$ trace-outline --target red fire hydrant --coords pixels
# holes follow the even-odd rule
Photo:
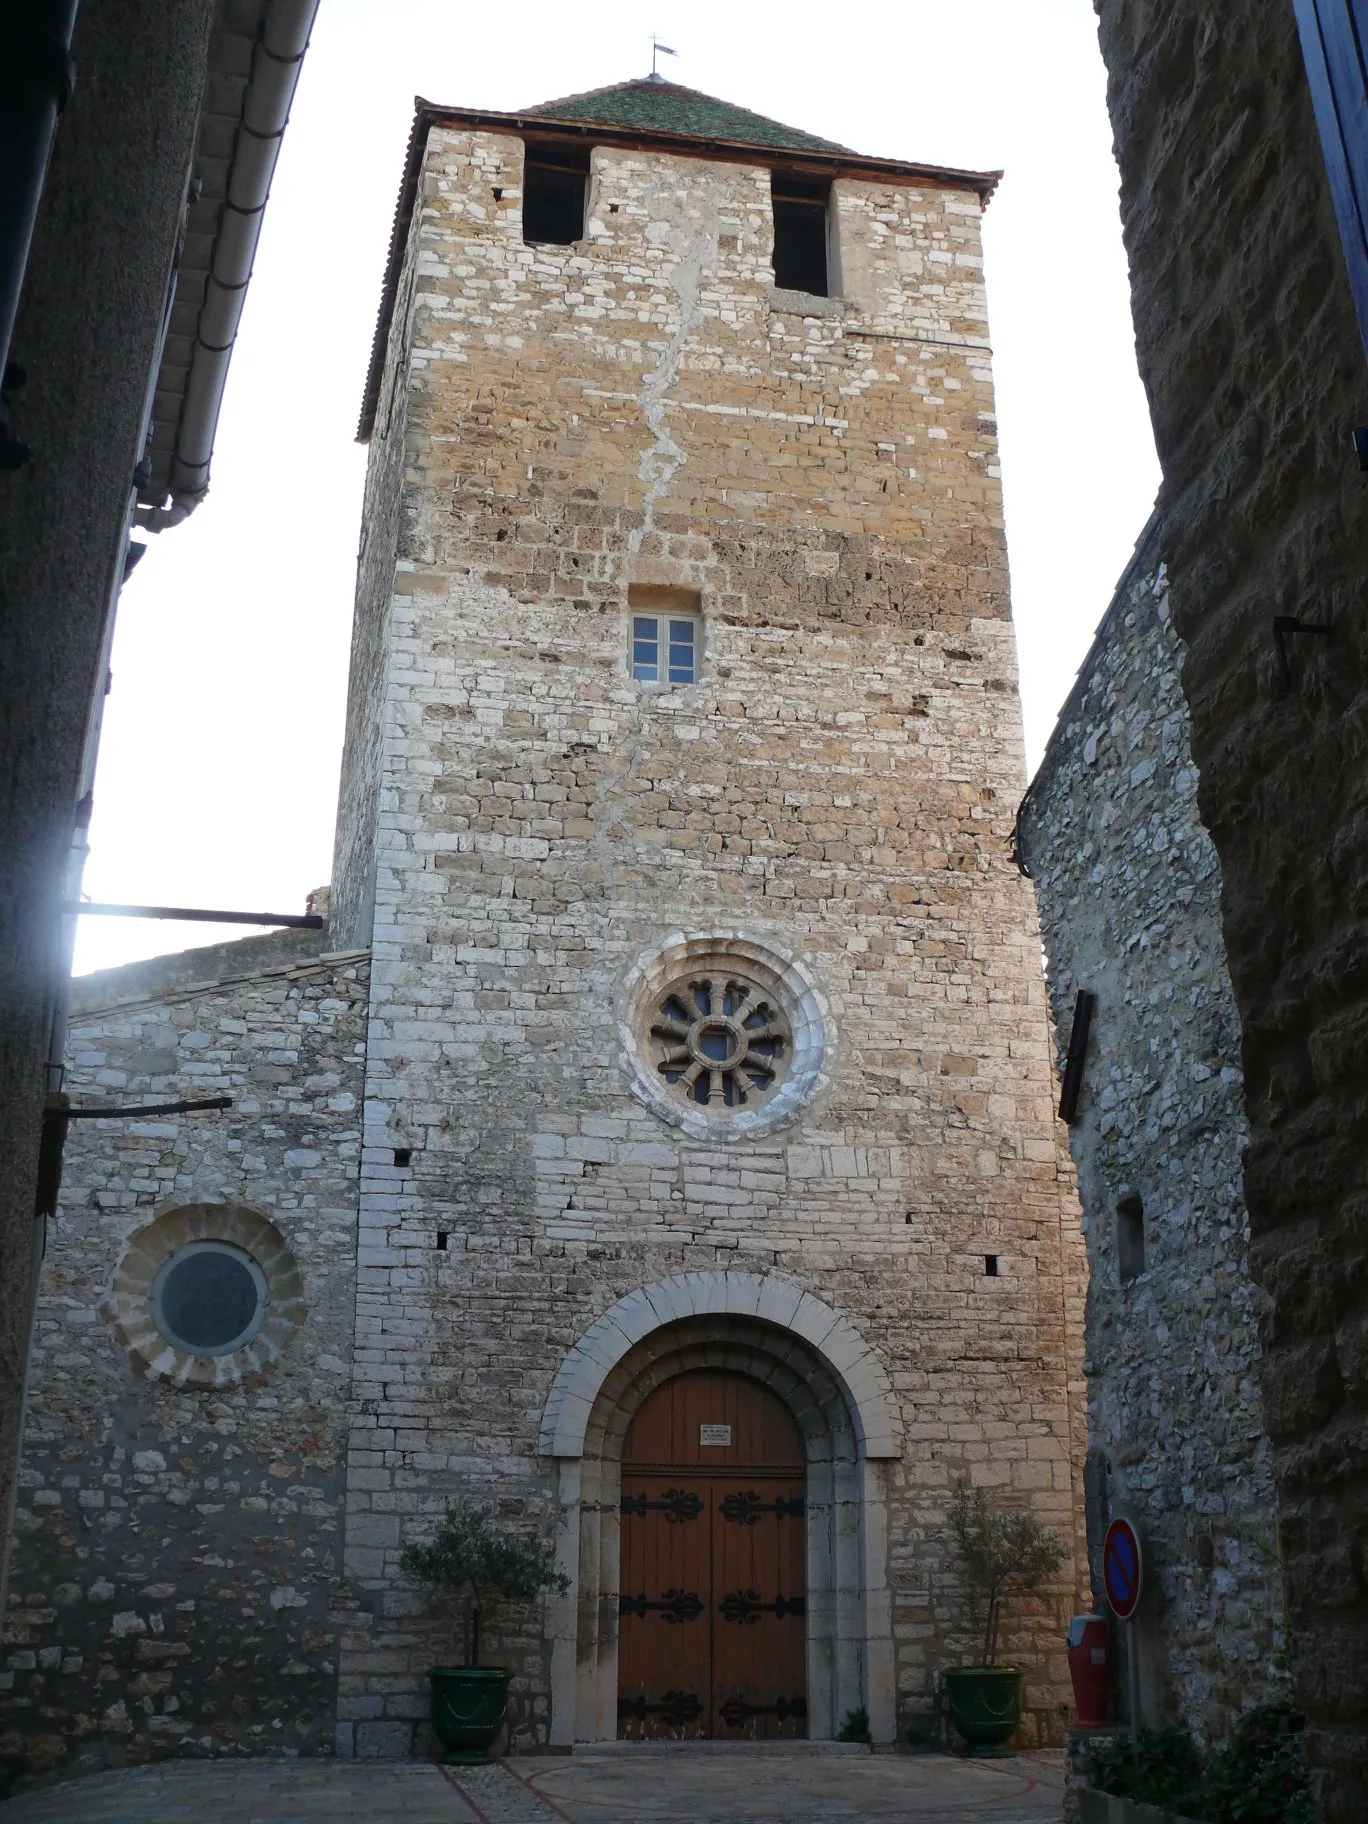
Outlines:
[[[1104,1617],[1095,1614],[1073,1616],[1068,1633],[1068,1657],[1079,1726],[1105,1725],[1108,1720],[1108,1677],[1107,1625]]]

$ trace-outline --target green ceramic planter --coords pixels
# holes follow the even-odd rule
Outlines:
[[[511,1673],[504,1668],[482,1667],[476,1668],[434,1667],[428,1673],[431,1689],[431,1725],[449,1758],[464,1761],[488,1761],[490,1748],[504,1722]]]
[[[976,1758],[1010,1756],[1012,1751],[1008,1744],[1020,1721],[1022,1684],[1020,1670],[1014,1667],[962,1667],[944,1672],[952,1723],[967,1745],[965,1754]]]

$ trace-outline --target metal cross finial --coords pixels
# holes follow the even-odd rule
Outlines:
[[[657,62],[660,54],[676,57],[678,52],[662,43],[653,34],[652,41],[652,68],[649,80],[660,82],[666,80],[658,73]]]

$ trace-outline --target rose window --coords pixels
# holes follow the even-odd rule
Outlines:
[[[648,1028],[655,1069],[676,1096],[713,1111],[752,1108],[766,1100],[784,1079],[793,1047],[789,1024],[775,998],[740,974],[717,972],[693,975],[673,983],[659,996]]]

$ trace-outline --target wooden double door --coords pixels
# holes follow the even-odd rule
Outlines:
[[[625,1440],[622,1469],[618,1732],[621,1738],[775,1739],[806,1736],[805,1635],[805,1466],[801,1435],[785,1404],[760,1383],[737,1373],[683,1373],[654,1390],[637,1411]]]

